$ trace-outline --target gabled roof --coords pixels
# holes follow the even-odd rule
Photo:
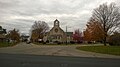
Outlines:
[[[58,27],[61,31],[65,33],[59,26]],[[48,33],[52,30],[54,29],[54,25],[51,30],[50,28],[50,31]],[[58,21],[59,22],[56,18],[56,20],[54,22]]]
[[[29,36],[20,36],[23,38],[29,38]]]
[[[56,20],[54,22],[58,21],[59,22],[56,18]]]
[[[65,33],[60,27],[58,27],[61,31]],[[52,28],[48,33],[55,28],[53,26]]]

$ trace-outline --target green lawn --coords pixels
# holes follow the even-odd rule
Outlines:
[[[108,54],[115,55],[119,55],[120,57],[120,46],[80,46],[82,47],[77,47],[77,49],[85,51],[87,51],[99,53]]]
[[[13,46],[17,43],[12,43],[4,42],[0,42],[0,47],[6,47]]]

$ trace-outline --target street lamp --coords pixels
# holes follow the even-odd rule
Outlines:
[[[67,44],[67,28],[71,28],[72,27],[67,27],[66,25],[66,46]]]

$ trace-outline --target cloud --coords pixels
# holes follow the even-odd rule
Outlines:
[[[120,2],[120,1],[116,0],[85,0],[0,0],[0,25],[1,25],[8,30],[15,28],[19,29],[21,33],[29,33],[29,31],[31,27],[35,20],[39,20],[46,21],[50,27],[50,28],[53,27],[53,22],[56,18],[57,19],[60,21],[60,26],[61,26],[64,31],[67,25],[68,27],[68,31],[75,31],[73,30],[80,28],[78,29],[82,30],[86,28],[85,26],[92,13],[93,9],[98,7],[101,4],[106,2],[110,3],[112,2],[116,2],[118,6]]]

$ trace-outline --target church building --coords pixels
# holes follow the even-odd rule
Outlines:
[[[74,33],[70,32],[67,32],[67,33],[63,31],[60,27],[60,23],[57,19],[54,21],[54,25],[52,29],[47,33],[46,34],[43,39],[44,42],[49,41],[49,43],[53,43],[57,42],[61,43],[70,42],[72,39],[72,34]],[[69,35],[65,35],[68,33],[69,33]]]

